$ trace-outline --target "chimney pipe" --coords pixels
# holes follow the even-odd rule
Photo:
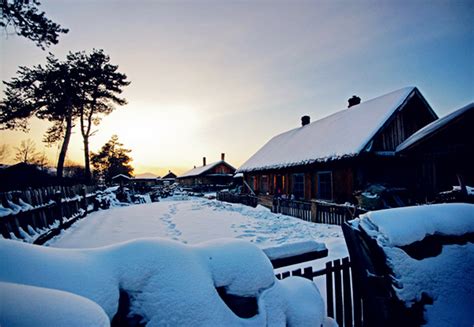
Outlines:
[[[225,153],[221,153],[221,161],[225,161]]]
[[[302,126],[308,125],[310,122],[310,116],[306,116],[308,115],[301,117],[301,120]]]
[[[361,100],[361,98],[355,95],[354,95],[349,99],[348,100],[348,108],[349,108],[356,105],[360,104]]]
[[[206,157],[203,157],[203,166],[206,166]]]

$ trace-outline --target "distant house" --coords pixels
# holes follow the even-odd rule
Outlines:
[[[176,178],[179,184],[186,187],[209,189],[216,189],[225,187],[231,183],[236,169],[225,161],[225,154],[221,153],[221,160],[207,165],[205,156],[203,159],[203,165],[200,167],[196,167]]]
[[[132,178],[126,175],[122,174],[118,174],[118,175],[113,176],[111,180],[112,180],[112,183],[117,184],[118,184],[121,186],[128,185],[130,182]]]
[[[474,186],[474,138],[473,134],[474,122],[474,102],[429,124],[412,135],[397,147],[397,154],[410,160],[411,173],[413,177],[411,186],[419,199],[432,200],[438,192],[451,190],[454,185],[463,186],[467,185]]]
[[[158,180],[159,184],[162,185],[166,186],[171,185],[176,182],[177,175],[176,175],[172,172],[170,170],[167,174]]]
[[[361,103],[359,97],[354,97],[349,100],[349,107],[324,118],[311,123],[308,116],[302,117],[302,126],[283,133],[274,137],[269,141],[236,171],[244,174],[244,183],[252,192],[256,193],[265,205],[274,195],[281,194],[291,195],[298,199],[317,199],[341,203],[354,200],[353,195],[356,190],[361,190],[372,184],[383,183],[393,185],[405,185],[407,181],[400,168],[402,159],[395,156],[397,147],[416,131],[435,120],[437,116],[416,87],[407,87]]]

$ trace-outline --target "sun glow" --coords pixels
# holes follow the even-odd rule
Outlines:
[[[192,144],[196,137],[196,133],[203,121],[199,112],[195,107],[187,105],[168,105],[130,104],[125,108],[121,108],[106,118],[100,126],[100,133],[94,141],[94,148],[99,148],[112,134],[117,134],[124,147],[131,149],[137,172],[142,172],[144,166],[161,168],[163,170],[170,169],[178,163],[183,162],[183,166],[187,165],[189,153],[192,152]]]

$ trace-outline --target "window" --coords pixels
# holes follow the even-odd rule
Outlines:
[[[268,193],[269,189],[269,179],[267,175],[262,175],[260,181],[260,188],[261,192],[265,194]]]
[[[300,173],[298,174],[293,174],[292,177],[292,193],[297,199],[299,198],[303,198],[304,196],[304,174]]]
[[[318,181],[318,199],[331,200],[332,200],[332,172],[319,172],[317,173]]]

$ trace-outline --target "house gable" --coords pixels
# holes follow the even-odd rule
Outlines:
[[[391,116],[367,144],[363,150],[367,152],[394,152],[398,146],[418,130],[439,118],[429,105],[417,88],[414,88],[404,102],[395,110]]]

